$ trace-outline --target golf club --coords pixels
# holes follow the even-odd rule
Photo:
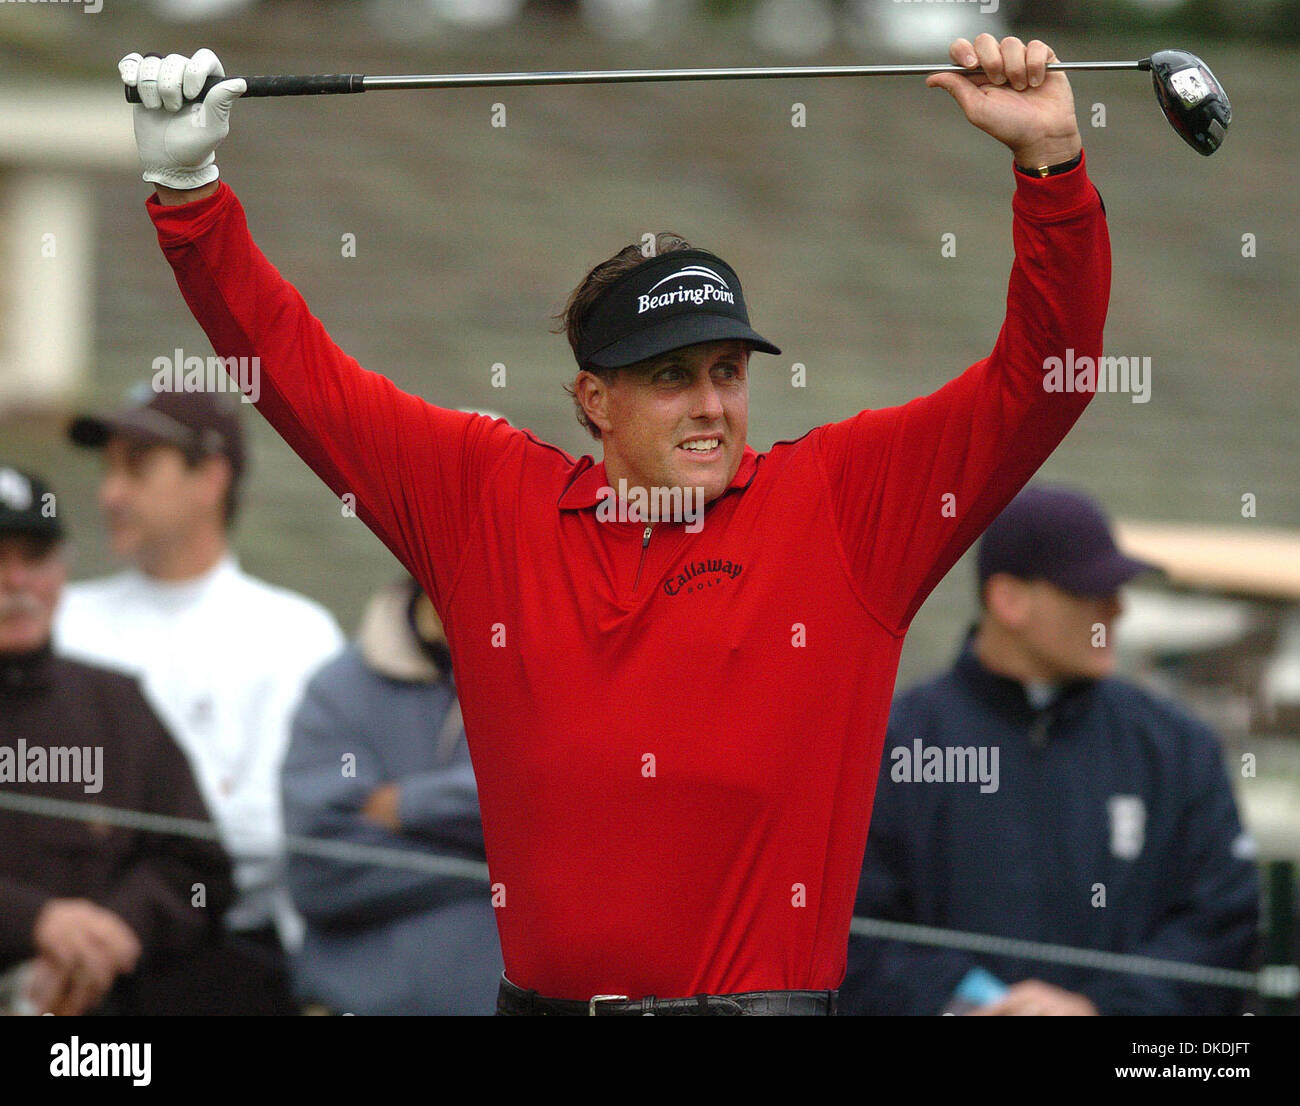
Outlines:
[[[946,72],[971,74],[982,71],[953,65],[899,65],[586,71],[370,76],[359,74],[292,76],[248,76],[246,97],[340,94],[385,90],[574,84],[587,84],[853,76],[924,75]],[[1059,62],[1048,64],[1048,70],[1079,71],[1150,70],[1157,100],[1169,123],[1191,147],[1207,157],[1220,147],[1232,117],[1228,95],[1202,60],[1193,54],[1178,50],[1163,50],[1137,61]],[[215,85],[230,78],[209,77],[197,99],[202,99]],[[140,103],[138,89],[128,86],[125,91],[128,102]]]

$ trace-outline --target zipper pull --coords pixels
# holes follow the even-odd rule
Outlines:
[[[637,590],[642,569],[644,564],[645,552],[648,547],[653,528],[653,524],[646,524],[643,535],[642,551],[638,560],[638,564],[635,579],[634,577],[633,594]]]

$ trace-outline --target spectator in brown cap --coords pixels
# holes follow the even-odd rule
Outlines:
[[[105,472],[99,496],[114,554],[136,562],[143,571],[162,580],[191,578],[197,565],[207,567],[225,551],[227,534],[234,521],[245,463],[245,446],[236,404],[206,392],[153,392],[142,386],[131,392],[132,404],[113,414],[80,416],[69,426],[69,437],[75,444],[104,450]]]
[[[153,390],[146,386],[127,407],[113,414],[83,416],[72,423],[68,435],[77,444],[102,450],[105,467],[98,495],[114,553],[130,564],[117,576],[72,585],[56,626],[57,646],[69,654],[139,675],[149,698],[187,753],[234,862],[239,894],[225,921],[243,967],[225,975],[230,1012],[288,1012],[293,1009],[284,954],[301,941],[301,923],[284,884],[279,772],[288,741],[289,721],[309,674],[345,644],[334,618],[318,603],[244,574],[229,547],[246,457],[236,404],[227,394]]]
[[[232,896],[229,860],[214,839],[148,833],[95,821],[59,818],[13,805],[12,799],[57,799],[191,819],[210,819],[187,761],[132,678],[55,656],[50,647],[51,625],[67,573],[62,552],[63,531],[53,493],[39,479],[0,465],[0,971],[10,1007],[35,1013],[156,1013],[184,1011],[191,998],[185,965],[215,948],[221,917]]]

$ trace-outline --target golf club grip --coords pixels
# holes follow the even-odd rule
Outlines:
[[[357,93],[365,91],[363,74],[332,74],[328,75],[276,76],[258,76],[242,77],[248,85],[244,97],[264,97]],[[207,79],[199,95],[193,100],[187,98],[184,102],[189,103],[204,99],[210,90],[221,82],[235,78],[213,76]],[[132,86],[125,86],[126,100],[131,103],[141,103],[138,89]]]

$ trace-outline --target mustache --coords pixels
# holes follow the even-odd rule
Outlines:
[[[26,592],[21,592],[0,599],[0,622],[19,616],[39,616],[45,613],[45,606],[33,595]]]

